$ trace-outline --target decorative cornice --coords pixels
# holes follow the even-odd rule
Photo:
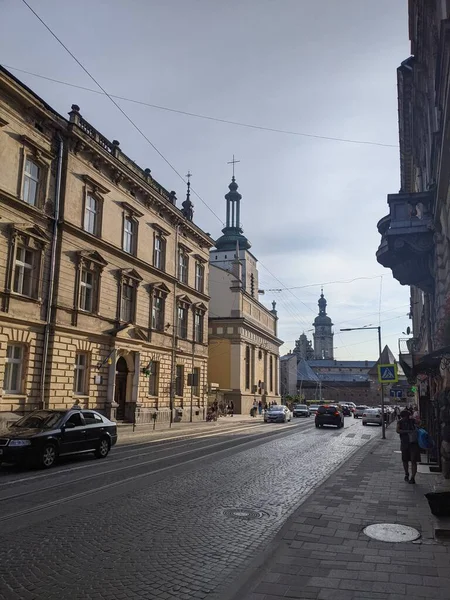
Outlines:
[[[141,217],[145,215],[141,212],[135,208],[135,207],[128,203],[122,200],[121,204],[123,208],[126,212],[130,213],[135,217]]]
[[[92,187],[94,192],[98,192],[101,194],[107,194],[111,191],[105,187],[95,179],[90,176],[86,174],[83,174],[82,177],[83,181],[88,185]]]

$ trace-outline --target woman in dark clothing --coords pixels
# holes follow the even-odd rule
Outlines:
[[[417,427],[408,410],[405,410],[400,413],[400,418],[397,422],[396,432],[400,435],[402,460],[405,473],[405,480],[411,484],[415,484],[415,478],[417,471],[417,463],[421,460],[420,449],[417,439]],[[409,476],[409,462],[411,462],[411,479]]]

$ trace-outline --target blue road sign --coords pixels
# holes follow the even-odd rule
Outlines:
[[[398,381],[397,366],[396,364],[385,364],[381,365],[378,365],[378,379],[380,383],[395,383]]]

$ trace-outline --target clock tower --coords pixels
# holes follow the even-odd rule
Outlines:
[[[331,319],[326,312],[327,303],[322,290],[318,303],[319,307],[319,313],[314,322],[314,332],[313,336],[314,340],[314,355],[315,359],[334,359],[333,346],[333,342],[334,334],[332,329],[333,325]]]

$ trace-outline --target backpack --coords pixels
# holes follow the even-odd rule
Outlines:
[[[425,429],[421,428],[420,427],[417,431],[418,435],[418,440],[417,440],[420,447],[421,448],[426,450],[431,449],[435,446],[434,442],[431,437]]]

